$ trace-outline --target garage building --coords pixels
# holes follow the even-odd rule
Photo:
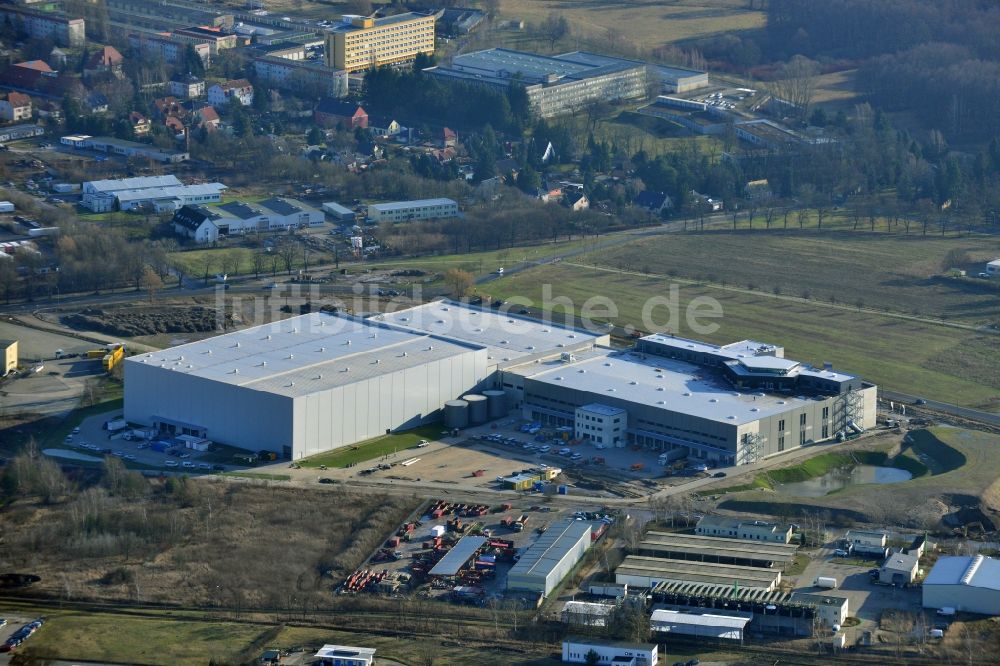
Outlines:
[[[798,547],[792,544],[749,542],[743,540],[678,533],[650,531],[639,544],[639,553],[656,557],[758,567],[772,567],[783,568],[793,562]]]
[[[445,402],[476,388],[486,377],[486,348],[430,335],[391,329],[383,325],[343,315],[312,313],[164,350],[131,357],[125,361],[125,418],[130,422],[154,426],[172,434],[189,434],[255,451],[269,450],[287,458],[297,459],[434,420],[439,416]]]
[[[617,583],[642,588],[653,588],[664,582],[684,583],[689,582],[731,586],[735,588],[760,590],[768,592],[775,590],[781,578],[781,572],[774,569],[678,560],[630,555],[626,557],[615,573]]]
[[[950,608],[960,611],[995,616],[1000,614],[1000,560],[979,555],[971,557],[961,556],[947,556],[939,558],[925,579],[922,586],[924,607],[937,609]]]
[[[591,545],[591,523],[584,521],[571,521],[561,525],[551,525],[521,557],[508,574],[507,585],[508,590],[525,590],[539,593],[547,597],[580,560]]]

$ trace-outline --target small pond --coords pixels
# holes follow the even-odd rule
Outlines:
[[[823,475],[803,481],[777,485],[776,489],[786,494],[799,497],[820,497],[852,485],[871,484],[891,484],[910,480],[913,475],[909,472],[899,468],[867,465],[859,465],[852,467],[846,467],[835,469]]]

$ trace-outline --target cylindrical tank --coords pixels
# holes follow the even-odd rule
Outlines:
[[[506,397],[506,392],[502,390],[487,390],[482,393],[487,399],[488,415],[490,420],[502,418],[506,416],[508,412]]]
[[[447,428],[466,428],[469,423],[469,403],[464,400],[452,400],[446,402],[444,408],[444,420]]]
[[[466,394],[461,398],[468,403],[468,421],[473,425],[479,425],[485,423],[488,419],[488,403],[487,399],[484,395],[476,394]]]

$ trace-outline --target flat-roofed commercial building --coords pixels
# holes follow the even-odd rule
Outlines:
[[[543,118],[576,112],[593,103],[645,98],[647,94],[648,72],[645,63],[601,56],[583,52],[576,52],[553,56],[547,56],[498,48],[456,55],[449,64],[444,64],[424,70],[429,74],[447,80],[480,84],[504,90],[514,83],[524,85],[533,112]]]
[[[419,54],[432,55],[435,49],[435,15],[413,12],[380,18],[350,15],[345,15],[341,24],[330,30],[326,37],[326,56],[328,66],[334,69],[355,72],[411,61]]]
[[[627,411],[626,443],[667,454],[667,460],[686,456],[719,465],[747,464],[811,443],[849,436],[875,426],[876,388],[855,376],[825,368],[821,370],[778,356],[780,347],[749,341],[720,346],[655,334],[641,339],[633,350],[616,350],[599,347],[570,356],[504,369],[502,382],[517,387],[524,418],[557,427],[575,427],[577,408],[598,403]]]
[[[256,451],[267,450],[294,459],[344,446],[403,428],[411,428],[438,418],[445,403],[478,386],[486,376],[486,348],[429,335],[389,328],[369,320],[314,313],[125,359],[125,418],[131,422],[153,426],[172,434],[190,434]]]
[[[591,522],[574,520],[562,524],[551,525],[521,557],[508,574],[507,583],[508,590],[525,590],[548,596],[580,560],[591,545]]]
[[[588,655],[592,652],[598,656],[595,663],[601,666],[658,666],[658,646],[654,644],[641,644],[593,639],[584,637],[568,637],[562,644],[562,662],[567,663],[577,663],[584,664],[591,663]]]
[[[292,59],[271,55],[254,58],[253,65],[258,82],[276,88],[317,97],[344,97],[348,91],[347,71],[333,69],[319,62]]]
[[[368,206],[368,221],[373,224],[385,221],[392,222],[402,222],[429,219],[440,219],[457,217],[459,213],[458,204],[453,200],[445,198],[428,199],[374,204]]]
[[[615,571],[616,583],[642,588],[653,588],[663,582],[681,583],[688,582],[718,585],[729,585],[740,588],[751,588],[768,592],[773,591],[781,581],[781,572],[775,569],[679,560],[629,555]]]

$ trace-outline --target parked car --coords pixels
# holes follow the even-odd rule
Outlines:
[[[850,555],[848,551],[844,549],[835,549],[833,555],[836,557],[847,557]]]

